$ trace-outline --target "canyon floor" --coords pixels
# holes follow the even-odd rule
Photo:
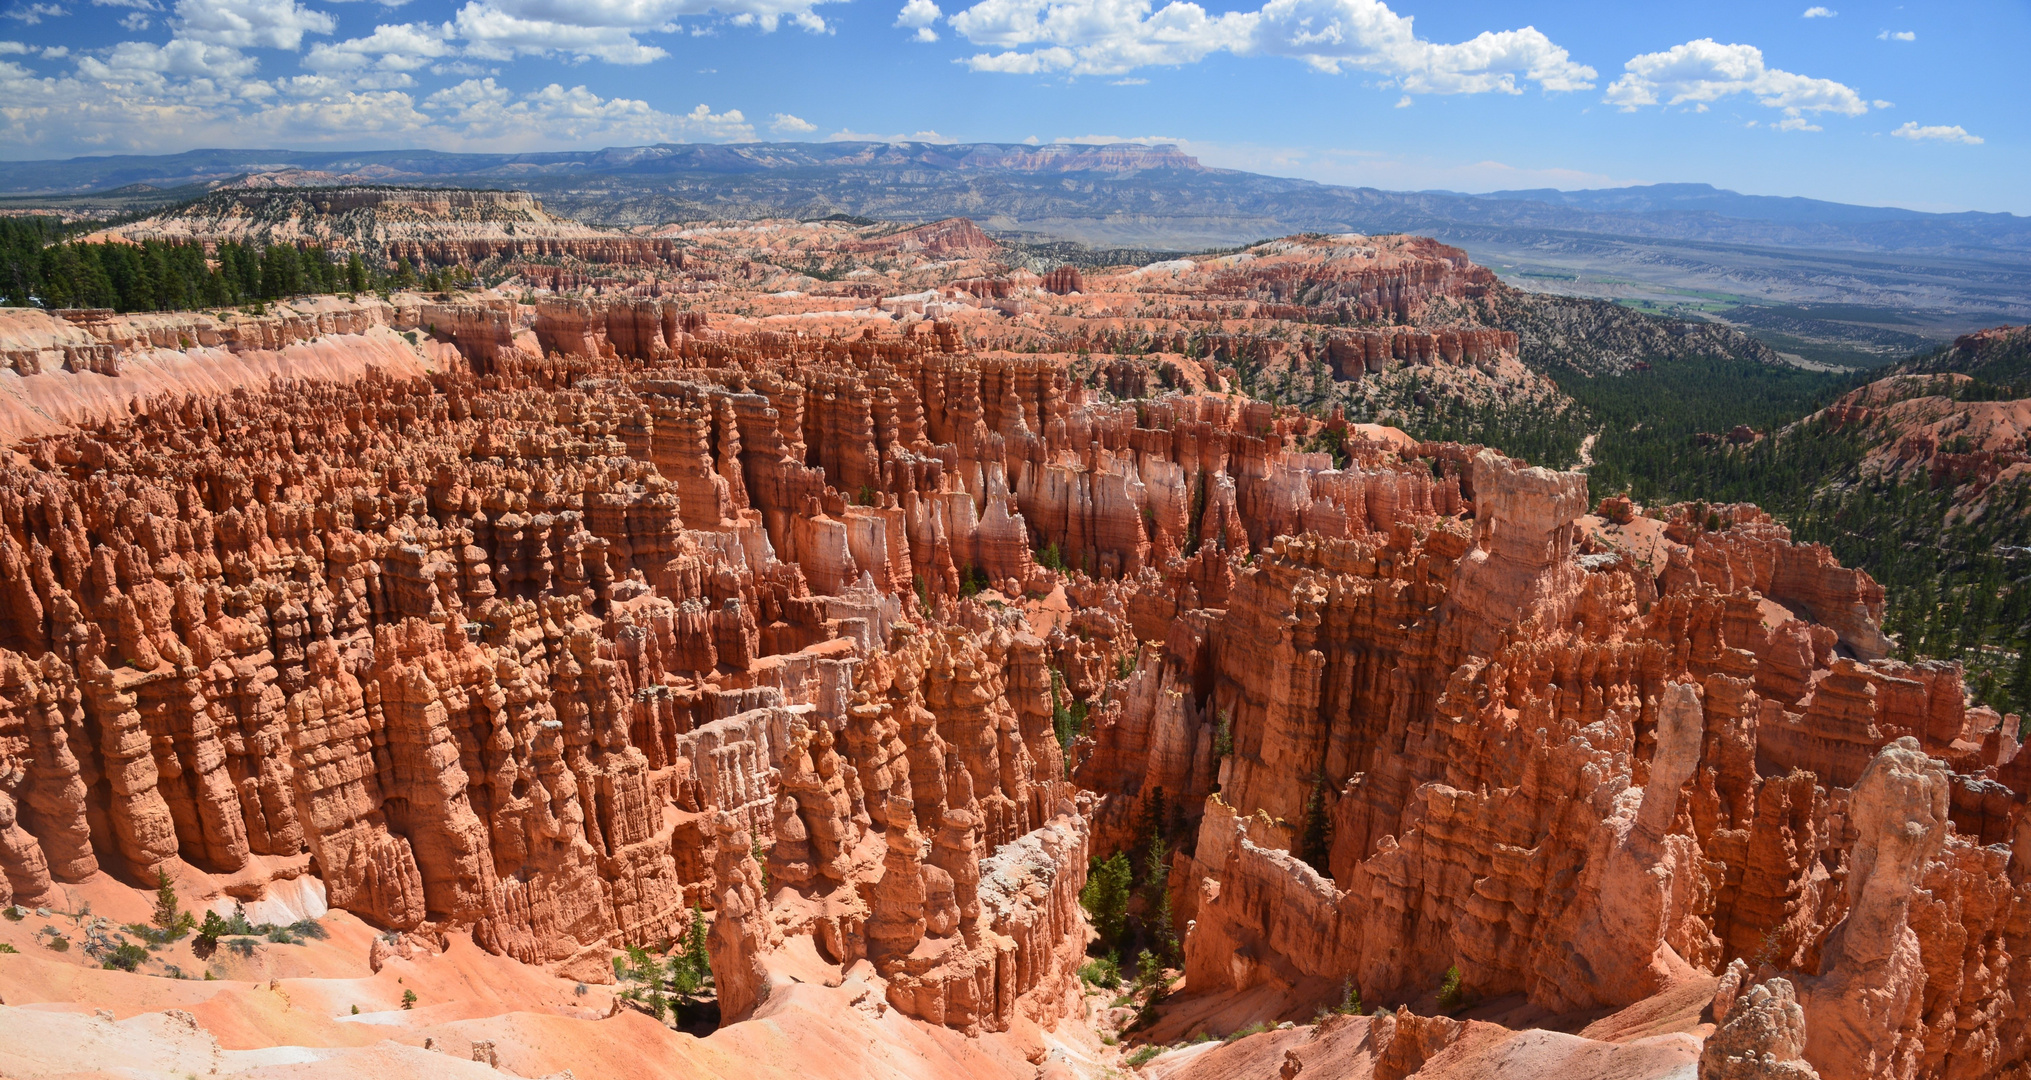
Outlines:
[[[490,226],[355,233],[428,264],[482,263],[492,287],[322,296],[199,312],[0,309],[0,1076],[1148,1077],[1891,1078],[2031,1075],[2031,757],[2018,754],[2019,717],[1972,704],[1959,664],[1890,659],[1882,587],[1749,504],[1641,505],[1589,491],[1587,474],[1260,399],[1250,388],[1351,385],[1509,403],[1559,399],[1500,316],[1518,295],[1460,250],[1417,236],[1306,235],[1137,267],[1031,267],[970,223],[736,222],[605,232],[542,219],[530,236]],[[2015,412],[1966,461],[1972,471],[2017,469]],[[142,220],[127,231],[211,242],[203,228]],[[524,196],[473,213],[539,215]],[[1901,403],[1859,393],[1842,416]],[[385,217],[407,194],[358,195]]]

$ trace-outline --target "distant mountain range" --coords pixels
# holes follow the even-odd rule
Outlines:
[[[559,153],[463,154],[416,150],[371,152],[206,150],[166,156],[120,156],[0,163],[0,209],[45,205],[104,211],[162,206],[226,184],[310,185],[360,183],[513,187],[534,191],[552,208],[591,222],[624,226],[710,218],[844,214],[911,222],[965,215],[994,230],[1103,245],[1179,250],[1231,245],[1296,231],[1418,232],[1464,246],[1479,260],[1532,287],[1623,299],[1861,305],[1912,313],[1940,332],[1991,321],[2031,318],[2031,218],[1999,213],[1944,214],[1735,193],[1695,183],[1587,191],[1393,192],[1209,168],[1172,145],[840,143],[674,144]]]

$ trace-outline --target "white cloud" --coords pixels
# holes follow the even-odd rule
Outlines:
[[[1406,94],[1401,96],[1395,104],[1394,107],[1399,109],[1412,107],[1414,104],[1414,100],[1411,96]]]
[[[915,29],[913,39],[922,42],[935,42],[940,35],[930,27],[944,15],[934,0],[909,0],[900,10],[894,26]]]
[[[951,144],[958,140],[928,130],[920,131],[910,134],[895,134],[887,135],[856,132],[849,129],[842,129],[826,137],[824,141],[831,142],[851,141],[862,142]]]
[[[27,25],[39,25],[44,19],[64,16],[70,13],[64,8],[54,3],[37,3],[17,4],[2,13],[5,17],[17,20]]]
[[[1110,85],[1121,86],[1136,86],[1147,85],[1149,80],[1145,78],[1135,77],[1125,77],[1120,79],[1111,80]]]
[[[817,5],[841,0],[490,0],[489,5],[517,19],[559,26],[612,29],[639,32],[673,32],[677,18],[717,15],[738,26],[754,26],[773,33],[785,20],[815,34],[830,32],[828,24],[812,10]]]
[[[451,28],[447,25],[435,26],[425,23],[381,24],[368,37],[318,44],[308,51],[302,62],[306,69],[322,73],[359,70],[371,68],[389,72],[409,72],[429,66],[431,62],[452,55]]]
[[[1771,125],[1772,130],[1783,131],[1823,131],[1822,126],[1812,123],[1801,117],[1789,117]]]
[[[787,134],[805,134],[817,130],[817,126],[791,114],[783,113],[775,113],[769,126],[772,131]]]
[[[23,55],[35,51],[34,47],[21,42],[0,40],[0,55]]]
[[[257,61],[234,48],[185,38],[174,38],[162,45],[139,41],[117,43],[104,57],[84,56],[77,61],[77,72],[87,79],[111,86],[126,87],[146,86],[163,93],[171,90],[167,75],[228,87],[251,76],[259,65]]]
[[[1877,36],[1878,40],[1912,42],[1917,38],[1914,31],[1901,31],[1893,32],[1886,29],[1879,32]]]
[[[703,103],[682,116],[663,112],[638,99],[601,98],[583,86],[566,89],[556,83],[519,98],[490,79],[465,81],[425,97],[422,107],[440,115],[469,143],[503,146],[559,144],[586,145],[674,141],[737,141],[754,139],[753,129],[738,109],[715,114]]]
[[[1816,18],[1831,18],[1836,17],[1838,13],[1824,6],[1815,5],[1805,10],[1801,17],[1809,19]]]
[[[1416,93],[1521,92],[1521,83],[1532,82],[1549,91],[1588,89],[1597,74],[1533,27],[1481,34],[1465,42],[1445,45],[1416,37],[1411,18],[1397,15],[1380,0],[1268,0],[1259,10],[1211,14],[1191,0],[1173,0],[1154,12],[1150,0],[983,0],[946,20],[972,43],[1004,51],[978,54],[963,61],[975,70],[1014,73],[1122,74],[1142,66],[1192,64],[1220,50],[1243,56],[1272,55],[1297,59],[1323,72],[1340,72],[1345,66],[1373,73]]]
[[[94,6],[107,7],[127,8],[143,11],[159,11],[161,6],[152,0],[90,0]]]
[[[195,145],[431,145],[450,150],[524,150],[673,141],[752,140],[755,132],[738,110],[713,111],[703,104],[685,114],[665,113],[639,100],[600,97],[583,86],[567,88],[554,84],[528,94],[516,94],[488,80],[467,80],[425,97],[409,93],[410,73],[383,69],[380,61],[399,52],[362,50],[366,65],[288,77],[271,83],[254,78],[256,59],[230,46],[179,37],[161,45],[127,41],[101,53],[79,57],[72,76],[44,78],[8,60],[0,60],[0,144],[47,154],[89,152],[174,152]],[[393,45],[398,35],[377,33],[381,46]]]
[[[142,11],[135,11],[129,13],[118,20],[119,25],[128,30],[134,32],[145,30],[151,23],[151,17]]]
[[[615,64],[632,65],[648,63],[669,55],[662,48],[640,43],[627,28],[525,19],[483,0],[472,0],[457,12],[455,23],[458,35],[468,42],[467,53],[477,58],[507,61],[518,55],[547,55],[559,53],[582,59],[598,59]]]
[[[1980,145],[1985,141],[1982,137],[1970,134],[1960,125],[1942,125],[1920,126],[1914,121],[1909,121],[1890,133],[1894,136],[1914,141],[1931,141],[1954,142],[1972,145]]]
[[[178,0],[172,25],[178,37],[237,48],[260,47],[296,50],[306,34],[329,34],[336,28],[336,21],[331,15],[302,7],[294,0]]]
[[[1787,118],[1798,121],[1806,112],[1860,116],[1869,106],[1855,90],[1836,81],[1809,77],[1766,66],[1760,49],[1743,44],[1723,44],[1700,38],[1658,53],[1639,55],[1625,63],[1626,72],[1607,87],[1605,100],[1630,112],[1649,105],[1707,104],[1738,94],[1750,94],[1766,107],[1781,109]],[[1802,122],[1776,125],[1784,130],[1820,130]]]

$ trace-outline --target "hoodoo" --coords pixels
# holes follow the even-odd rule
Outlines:
[[[2031,1061],[2027,776],[2015,716],[1971,705],[1957,664],[1890,659],[1882,587],[1751,505],[1597,503],[1586,474],[1266,399],[1305,380],[1548,400],[1554,391],[1489,313],[1508,288],[1457,249],[1412,236],[1306,236],[1141,266],[1027,268],[963,218],[901,230],[829,219],[567,237],[517,195],[379,191],[217,195],[202,220],[278,243],[300,204],[361,225],[380,257],[530,270],[495,290],[290,299],[258,312],[0,311],[0,907],[0,1072],[258,1075],[278,1061],[309,1070],[660,1076],[1164,1076],[1633,1076],[1910,1078],[2021,1074]],[[466,237],[392,227],[425,210],[475,225]],[[613,286],[557,291],[559,256]],[[158,238],[192,214],[119,227]]]

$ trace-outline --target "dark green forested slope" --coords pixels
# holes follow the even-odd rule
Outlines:
[[[1757,503],[1789,526],[1798,540],[1828,544],[1843,564],[1863,568],[1887,589],[1885,629],[1899,640],[1901,656],[1962,660],[1978,700],[2009,712],[2031,710],[2031,482],[2005,483],[1979,494],[1968,486],[1933,487],[1924,471],[1902,480],[1863,469],[1864,453],[1899,433],[1872,427],[1842,430],[1807,416],[1879,372],[1838,376],[1739,362],[1656,362],[1647,370],[1604,378],[1553,370],[1553,377],[1600,425],[1589,482],[1596,497],[1625,491],[1650,504],[1692,500]],[[2026,397],[2031,386],[1976,378],[1956,393],[1970,401]],[[1743,447],[1694,437],[1700,433],[1724,433],[1739,424],[1777,434]],[[1899,367],[1952,371],[1951,350],[1940,350]],[[1984,364],[1984,374],[2018,375],[2008,356]]]
[[[228,242],[219,245],[209,260],[202,245],[147,241],[140,244],[68,240],[84,228],[61,225],[51,218],[0,218],[0,306],[59,308],[109,308],[122,312],[196,309],[269,301],[305,294],[366,291],[420,284],[433,290],[469,276],[461,267],[419,275],[404,260],[390,273],[366,266],[357,254],[342,257],[319,246],[279,244],[257,247]]]

